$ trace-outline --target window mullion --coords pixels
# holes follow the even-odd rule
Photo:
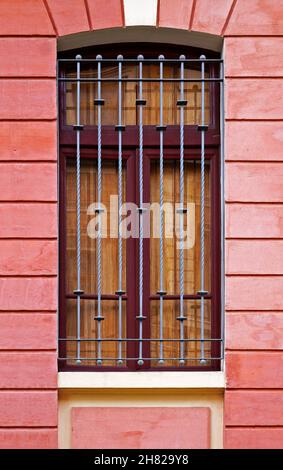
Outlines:
[[[77,286],[73,293],[76,295],[76,326],[77,330],[76,347],[76,363],[81,364],[81,296],[84,292],[81,288],[81,191],[80,156],[80,132],[84,129],[80,122],[80,113],[81,99],[80,88],[81,84],[80,79],[80,60],[83,58],[77,54],[76,59],[77,74],[76,89],[77,94],[76,105],[76,125],[72,126],[76,133],[76,252]]]
[[[160,185],[159,202],[160,206],[159,231],[159,277],[160,281],[159,285],[159,289],[157,293],[159,297],[159,355],[158,362],[160,365],[164,364],[164,358],[163,329],[164,297],[166,294],[164,287],[164,242],[163,244],[164,230],[164,131],[167,129],[163,122],[163,83],[164,79],[163,74],[163,67],[164,55],[159,55],[159,79],[160,85],[159,89],[160,97],[160,107],[159,112],[160,118],[160,122],[157,128],[160,134],[159,150],[160,154],[159,156],[160,176]]]
[[[143,272],[144,267],[143,262],[144,251],[143,240],[144,235],[143,232],[143,217],[144,213],[143,200],[143,174],[144,170],[143,155],[143,106],[147,103],[143,99],[143,84],[142,80],[143,76],[143,55],[138,55],[139,65],[139,98],[135,101],[139,109],[139,175],[138,180],[139,188],[139,206],[138,210],[139,216],[139,278],[138,282],[139,286],[139,312],[137,318],[139,322],[139,331],[138,360],[137,364],[141,367],[144,363],[143,356],[143,322],[146,318],[143,312]]]
[[[118,357],[117,364],[121,366],[123,364],[122,353],[123,338],[122,337],[122,297],[125,293],[122,286],[123,251],[121,225],[122,225],[122,175],[122,162],[123,158],[122,139],[122,132],[126,129],[122,124],[122,66],[123,56],[119,54],[117,58],[118,64],[118,125],[115,127],[118,132],[118,289],[115,294],[118,295]]]
[[[97,100],[94,102],[97,106],[97,174],[97,204],[96,211],[98,222],[97,245],[97,312],[94,318],[97,322],[97,365],[102,366],[102,349],[101,334],[103,317],[101,310],[102,303],[101,296],[101,279],[102,275],[101,260],[101,216],[103,210],[101,206],[102,186],[102,134],[101,123],[102,117],[101,115],[102,111],[101,107],[103,103],[101,95],[101,64],[102,56],[99,55],[96,57],[97,61]]]
[[[185,362],[184,357],[184,321],[187,319],[184,315],[184,246],[183,242],[184,230],[184,215],[187,211],[184,207],[184,106],[188,103],[184,98],[184,62],[185,56],[180,56],[180,99],[176,102],[180,110],[180,175],[179,179],[180,193],[180,206],[177,212],[179,213],[180,221],[180,245],[179,266],[180,274],[179,272],[180,295],[180,310],[179,315],[176,319],[180,321],[180,365],[184,365]]]

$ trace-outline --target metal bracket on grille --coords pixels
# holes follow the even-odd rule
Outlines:
[[[208,125],[198,125],[197,128],[198,131],[201,132],[203,131],[206,132],[208,131]]]
[[[182,99],[178,99],[180,100],[177,100],[176,105],[180,107],[183,107],[187,106],[187,102],[188,104],[187,100]]]
[[[93,101],[95,106],[103,106],[105,104],[105,100],[103,99],[94,99],[94,101]]]
[[[136,105],[139,106],[145,106],[146,104],[146,100],[144,99],[136,99]]]

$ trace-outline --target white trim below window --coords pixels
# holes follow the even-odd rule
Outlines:
[[[161,371],[159,372],[128,372],[124,373],[110,372],[60,372],[58,375],[58,388],[61,389],[151,389],[225,389],[225,375],[223,371],[217,372],[169,372]]]

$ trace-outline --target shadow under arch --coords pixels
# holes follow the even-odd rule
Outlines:
[[[78,49],[97,45],[101,45],[125,43],[139,43],[137,42],[148,43],[182,45],[189,47],[204,49],[219,53],[221,53],[223,45],[223,37],[206,33],[170,28],[159,28],[148,26],[132,26],[121,28],[110,28],[92,31],[82,32],[59,37],[57,41],[58,48],[58,52],[62,52],[74,49]]]

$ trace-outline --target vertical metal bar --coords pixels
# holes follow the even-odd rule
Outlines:
[[[160,340],[159,345],[159,364],[164,364],[163,349],[163,309],[164,295],[166,295],[164,288],[163,276],[164,266],[163,260],[164,255],[163,250],[164,250],[163,241],[164,215],[163,211],[164,209],[164,190],[163,186],[164,180],[164,163],[163,159],[164,147],[164,132],[166,128],[163,123],[163,65],[164,56],[160,54],[159,58],[160,62],[160,123],[157,129],[160,133],[160,230],[159,234],[160,238],[159,248],[160,254],[159,272],[160,280],[160,284],[158,293],[160,297],[159,322],[159,336]]]
[[[122,235],[121,231],[122,217],[122,161],[123,158],[122,153],[122,131],[124,130],[124,126],[122,126],[122,64],[123,58],[122,54],[117,56],[118,64],[118,126],[116,127],[118,131],[118,290],[115,292],[118,296],[118,358],[117,362],[119,366],[123,364],[122,353],[122,295],[126,292],[122,290],[122,282],[123,256]]]
[[[201,87],[201,126],[198,127],[201,132],[201,173],[200,216],[200,256],[201,260],[200,279],[200,291],[198,292],[201,296],[201,307],[200,312],[201,328],[200,335],[201,345],[200,364],[206,364],[205,354],[204,347],[204,309],[205,305],[204,301],[204,297],[207,293],[204,286],[205,281],[204,277],[205,263],[205,131],[207,130],[207,126],[205,126],[205,84],[204,80],[205,76],[205,62],[206,58],[203,54],[199,57],[202,60],[201,65],[201,80],[202,78]]]
[[[180,176],[179,180],[180,190],[180,207],[178,211],[180,219],[180,246],[179,265],[180,293],[180,313],[177,318],[180,322],[180,365],[184,365],[185,362],[184,357],[184,320],[186,319],[184,315],[184,247],[183,243],[184,229],[184,216],[185,212],[184,205],[184,107],[187,103],[184,99],[184,64],[185,56],[181,54],[180,58],[180,98],[177,102],[177,105],[179,105],[180,111]]]
[[[76,250],[77,286],[74,292],[76,295],[77,331],[76,354],[76,360],[77,364],[81,363],[81,346],[80,342],[81,336],[81,331],[80,327],[81,319],[81,295],[84,293],[81,289],[81,226],[80,211],[81,207],[80,190],[80,132],[83,127],[80,123],[80,61],[82,58],[81,54],[76,56],[77,75],[76,90],[77,90],[76,111],[76,125],[74,125],[74,129],[76,132]]]
[[[97,201],[98,223],[97,250],[97,318],[96,316],[97,324],[97,365],[102,365],[102,359],[101,330],[101,322],[103,319],[101,313],[101,210],[102,212],[101,205],[102,177],[102,144],[101,121],[101,64],[102,56],[97,55],[97,75],[98,79],[97,86],[97,97],[98,101],[97,114],[98,145],[97,173]]]
[[[139,65],[139,98],[136,102],[139,107],[139,210],[138,208],[139,214],[139,315],[136,317],[139,321],[139,344],[138,361],[138,365],[142,366],[144,364],[143,355],[143,320],[146,318],[143,314],[143,210],[144,212],[143,203],[143,105],[146,103],[143,99],[143,85],[142,81],[143,73],[143,64],[142,62],[144,58],[142,55],[138,55]]]

